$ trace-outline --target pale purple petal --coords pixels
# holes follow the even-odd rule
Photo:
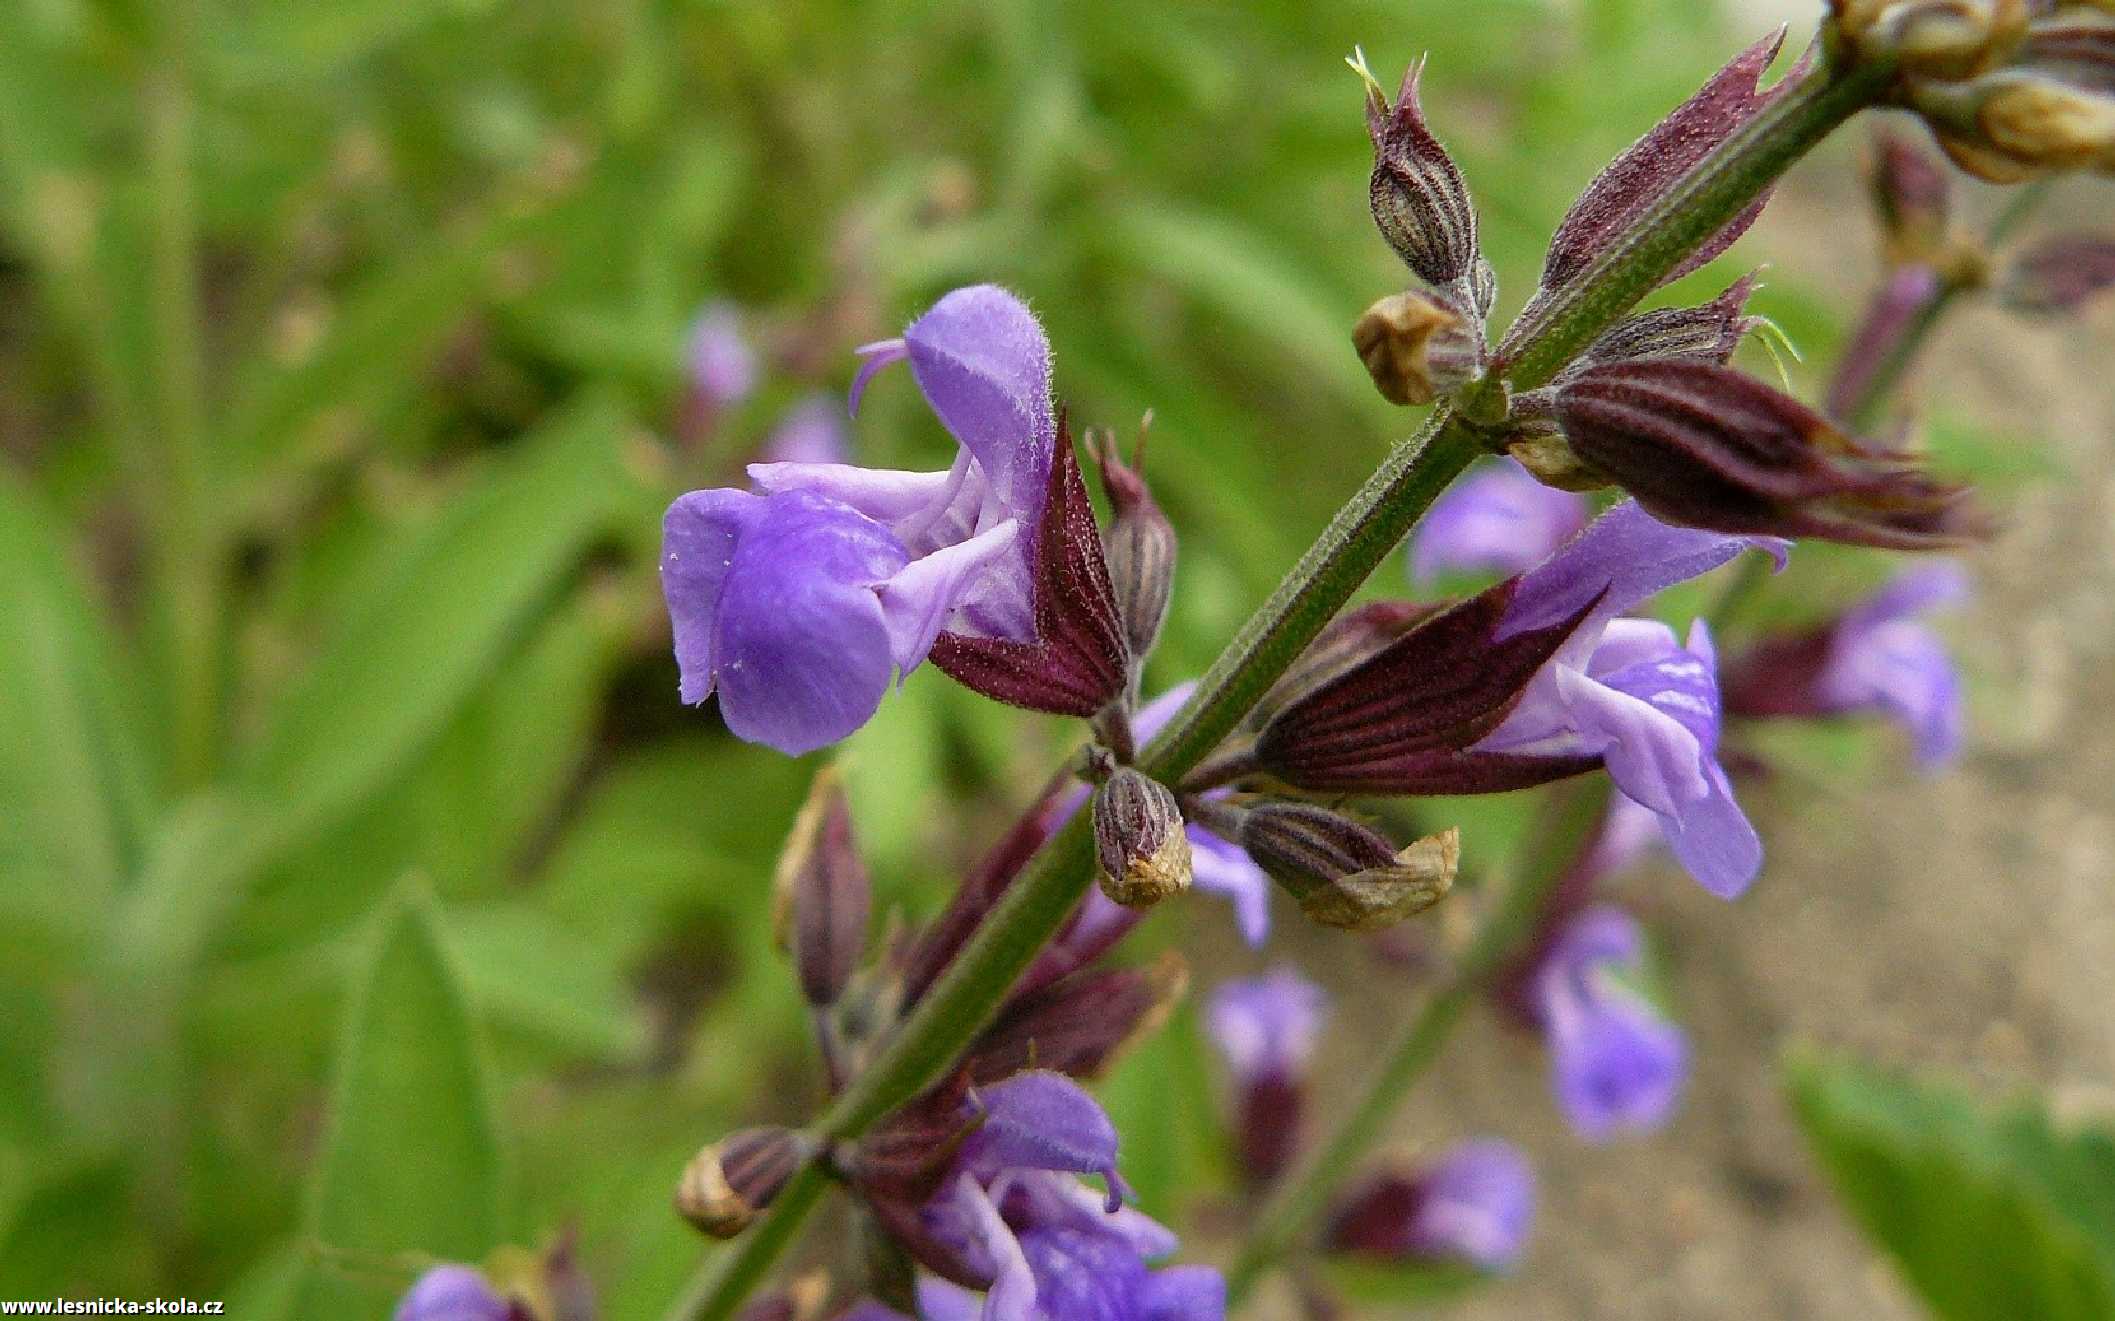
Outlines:
[[[908,347],[902,337],[863,345],[853,351],[862,361],[848,392],[847,409],[849,414],[856,417],[865,391],[875,376],[888,365],[908,359]]]
[[[1411,577],[1422,586],[1446,572],[1493,572],[1512,574],[1526,571],[1556,551],[1585,525],[1591,508],[1584,496],[1545,486],[1512,459],[1503,459],[1474,473],[1450,487],[1428,511],[1413,538],[1410,554]]]
[[[984,1121],[962,1146],[958,1168],[991,1178],[1004,1169],[1020,1168],[1102,1175],[1108,1189],[1108,1209],[1113,1212],[1121,1206],[1127,1190],[1116,1168],[1118,1138],[1113,1125],[1096,1101],[1069,1078],[1054,1072],[1040,1070],[1022,1073],[978,1090],[977,1097],[985,1112]]]
[[[961,1173],[921,1211],[926,1230],[956,1254],[979,1278],[990,1278],[983,1315],[990,1321],[1035,1321],[1036,1284],[1017,1237],[977,1179]]]
[[[706,399],[717,406],[730,407],[741,402],[754,390],[758,376],[757,357],[742,333],[738,311],[731,303],[719,302],[707,306],[692,326],[687,347],[688,368],[693,387]]]
[[[394,1321],[506,1321],[511,1314],[507,1301],[494,1291],[481,1273],[467,1266],[450,1264],[431,1268],[416,1281],[399,1302],[393,1314]]]
[[[1039,1228],[1066,1228],[1107,1235],[1125,1244],[1131,1252],[1148,1261],[1171,1255],[1179,1245],[1176,1235],[1151,1217],[1128,1206],[1110,1212],[1105,1199],[1070,1173],[1012,1168],[993,1181],[991,1195],[1010,1225]]]
[[[1018,522],[1009,521],[978,536],[913,561],[878,589],[890,636],[892,656],[900,671],[906,673],[924,661],[939,633],[946,628],[954,612],[977,600],[987,575],[1012,573],[1019,564],[1015,546],[1022,529]]]
[[[773,463],[847,464],[850,458],[850,439],[840,411],[831,400],[820,395],[810,395],[789,408],[767,438],[763,452],[766,460]]]
[[[1777,538],[1728,535],[1661,523],[1629,499],[1612,508],[1551,558],[1522,577],[1498,634],[1500,639],[1559,624],[1599,600],[1592,613],[1560,651],[1556,662],[1577,666],[1599,641],[1600,627],[1668,587],[1712,571],[1751,548],[1769,552],[1782,568],[1789,554],[1789,544]]]
[[[1224,1321],[1228,1293],[1224,1277],[1215,1269],[1202,1266],[1176,1266],[1153,1273],[1146,1282],[1141,1300],[1140,1321]]]
[[[1050,391],[1051,368],[1049,344],[1033,314],[1015,294],[990,284],[951,291],[908,327],[904,337],[917,383],[944,425],[975,458],[1011,508],[1027,517],[1040,509],[1045,499],[1056,434]]]
[[[1142,744],[1156,737],[1194,693],[1198,685],[1192,680],[1174,686],[1140,707],[1132,719],[1135,739]]]
[[[841,505],[799,492],[769,497],[764,511],[740,538],[721,593],[712,656],[724,720],[737,736],[797,755],[845,738],[873,715],[886,691],[893,668],[889,631],[875,587],[902,569],[909,557],[885,528]]]
[[[872,1300],[862,1300],[836,1317],[833,1321],[975,1321],[977,1304],[976,1295],[952,1285],[945,1286],[967,1301],[968,1311],[945,1312],[937,1313],[926,1310],[922,1303],[922,1282],[920,1310],[925,1314],[922,1319],[907,1316]]]
[[[1965,568],[1955,560],[1935,559],[1920,562],[1899,574],[1880,590],[1844,615],[1843,625],[1854,628],[1915,617],[1964,603],[1972,594],[1971,581]]]
[[[1265,942],[1270,931],[1270,900],[1272,884],[1267,874],[1237,845],[1223,840],[1201,826],[1189,825],[1185,832],[1192,846],[1192,882],[1198,890],[1224,898],[1233,906],[1238,928],[1246,944],[1255,949]]]
[[[665,600],[669,611],[680,675],[679,699],[693,705],[705,701],[714,688],[716,622],[725,581],[734,564],[736,546],[743,533],[761,517],[766,502],[742,490],[717,489],[691,492],[678,498],[666,513],[660,569]]]
[[[1485,1270],[1502,1271],[1516,1264],[1525,1246],[1535,1212],[1536,1186],[1533,1170],[1524,1155],[1510,1143],[1494,1139],[1473,1139],[1450,1147],[1419,1179],[1421,1195],[1407,1235],[1412,1250],[1429,1257],[1465,1260]]]
[[[980,1321],[983,1313],[983,1301],[980,1295],[957,1284],[929,1275],[920,1277],[915,1288],[919,1315],[917,1321]]]
[[[892,525],[944,503],[952,477],[948,472],[924,473],[865,468],[841,463],[772,462],[749,465],[747,472],[759,492],[766,495],[801,490],[840,502],[880,522]]]
[[[1036,1321],[1136,1321],[1141,1300],[1149,1286],[1149,1272],[1135,1254],[1107,1236],[1067,1230],[1036,1230],[1023,1233],[1022,1245],[1036,1280]]]
[[[1246,1083],[1269,1075],[1295,1079],[1304,1073],[1313,1055],[1327,1010],[1327,997],[1321,988],[1289,968],[1282,967],[1262,977],[1225,982],[1213,995],[1207,1013],[1207,1028],[1235,1076]]]
[[[1653,845],[1663,840],[1659,815],[1619,791],[1612,795],[1607,810],[1589,853],[1581,865],[1586,875],[1596,880],[1621,873],[1640,862]]]
[[[1535,982],[1536,1007],[1550,1048],[1556,1095],[1573,1128],[1589,1140],[1602,1141],[1624,1132],[1646,1132],[1660,1127],[1671,1117],[1687,1075],[1687,1043],[1684,1034],[1623,979],[1638,972],[1643,958],[1643,935],[1633,919],[1619,910],[1602,905],[1580,914],[1550,945]]]

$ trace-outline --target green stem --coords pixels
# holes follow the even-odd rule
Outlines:
[[[1865,431],[1876,425],[1883,410],[1948,313],[1966,296],[1981,286],[1980,278],[1940,274],[1937,291],[1902,329],[1886,356],[1844,405],[1844,421],[1856,430]],[[2052,181],[2044,178],[2020,187],[2006,206],[1991,223],[1981,247],[1985,255],[1992,254],[2036,211],[2049,194]]]
[[[168,0],[159,13],[160,56],[145,82],[142,103],[147,171],[153,199],[149,294],[155,358],[153,408],[163,448],[167,491],[161,509],[148,511],[159,533],[156,560],[162,587],[160,609],[171,652],[171,758],[175,782],[179,788],[197,787],[209,777],[216,737],[219,619],[217,554],[204,435],[204,376],[196,194],[194,186],[194,107],[191,67],[197,27],[196,0]]]
[[[1443,405],[1418,434],[1396,447],[1209,669],[1190,701],[1141,755],[1142,769],[1169,784],[1200,763],[1240,722],[1478,452],[1476,432]],[[1510,336],[1514,384],[1537,385],[1665,278],[1688,253],[1732,219],[1820,138],[1874,98],[1887,80],[1881,73],[1864,69],[1820,71],[1765,112],[1648,208],[1562,296],[1543,306],[1540,322]],[[1084,819],[1076,816],[1028,866],[877,1059],[817,1124],[817,1132],[836,1143],[852,1140],[931,1083],[994,1015],[1006,991],[1086,891],[1091,871],[1091,840]],[[741,1240],[708,1262],[668,1315],[671,1321],[725,1321],[765,1274],[819,1198],[822,1178],[812,1166]],[[1435,1050],[1468,994],[1461,988],[1427,1010],[1426,1034]],[[1496,934],[1470,962],[1501,948]],[[1411,1076],[1424,1066],[1409,1046]]]
[[[1692,252],[1731,222],[1798,160],[1857,112],[1877,102],[1893,78],[1892,67],[1876,62],[1844,66],[1831,61],[1790,89],[1734,133],[1724,144],[1650,203],[1581,273],[1554,295],[1536,300],[1509,332],[1500,351],[1506,378],[1516,390],[1545,384],[1603,330],[1666,280]]]
[[[1229,1274],[1229,1304],[1239,1302],[1268,1268],[1321,1226],[1328,1201],[1390,1127],[1413,1085],[1437,1059],[1464,1012],[1535,927],[1545,899],[1586,842],[1605,809],[1609,791],[1604,778],[1596,777],[1564,785],[1553,793],[1549,828],[1538,834],[1510,870],[1513,876],[1448,981],[1431,995],[1389,1049],[1353,1108],[1330,1136],[1267,1204]]]

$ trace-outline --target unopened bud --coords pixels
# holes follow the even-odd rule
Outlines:
[[[871,904],[870,878],[853,839],[850,813],[838,773],[833,766],[818,773],[777,864],[774,879],[774,925],[779,946],[791,954],[804,997],[816,1008],[834,1004],[841,996],[859,962],[865,944]]]
[[[1240,813],[1238,834],[1241,846],[1259,866],[1306,907],[1311,896],[1324,893],[1346,878],[1394,866],[1397,850],[1386,837],[1353,818],[1318,804],[1293,801],[1268,801]]]
[[[1473,325],[1460,313],[1422,292],[1407,291],[1378,299],[1362,315],[1353,328],[1353,343],[1380,393],[1392,403],[1405,406],[1425,405],[1469,382],[1482,367],[1480,347]]]
[[[730,1238],[742,1232],[775,1198],[794,1174],[816,1154],[816,1141],[805,1133],[780,1126],[743,1130],[699,1152],[683,1172],[674,1201],[677,1212],[699,1230],[715,1238]]]
[[[1897,261],[1926,260],[1940,252],[1946,240],[1950,213],[1950,181],[1943,167],[1910,141],[1895,133],[1883,133],[1876,138],[1868,177],[1872,196],[1892,253]]]
[[[1507,442],[1506,453],[1543,484],[1561,490],[1576,492],[1590,492],[1610,486],[1611,479],[1576,454],[1560,429],[1553,423],[1524,428]]]
[[[1352,63],[1367,85],[1367,120],[1375,151],[1375,166],[1369,183],[1372,215],[1384,238],[1419,279],[1442,288],[1466,276],[1475,281],[1489,278],[1475,270],[1479,257],[1476,216],[1464,178],[1451,158],[1426,125],[1419,99],[1422,62],[1408,70],[1393,108],[1360,58]]]
[[[2029,15],[2027,0],[1833,0],[1839,26],[1859,53],[1869,58],[1888,58],[1910,78],[1954,81],[1976,77],[2006,61],[2026,34]]]
[[[1301,907],[1310,919],[1322,925],[1354,931],[1375,931],[1390,927],[1433,906],[1451,890],[1459,862],[1459,831],[1454,828],[1416,841],[1395,855],[1390,865],[1348,875],[1300,896]]]
[[[1091,812],[1100,868],[1098,879],[1104,894],[1117,903],[1132,907],[1150,906],[1189,887],[1193,860],[1180,809],[1170,789],[1130,767],[1123,767],[1096,791]]]
[[[2050,78],[2006,75],[1989,80],[1993,85],[1978,109],[1977,121],[1988,144],[1997,151],[2024,164],[2057,169],[2082,168],[2115,161],[2115,97],[2103,96]]]
[[[2069,235],[2046,240],[2019,257],[2006,274],[2000,291],[2008,304],[2018,310],[2049,315],[2074,313],[2095,297],[2115,287],[2115,237],[2103,235]]]
[[[1144,661],[1157,641],[1168,608],[1176,562],[1177,540],[1173,526],[1154,500],[1143,476],[1144,427],[1131,465],[1126,465],[1118,454],[1112,434],[1104,432],[1097,437],[1096,450],[1103,488],[1109,499],[1112,517],[1101,535],[1107,567],[1134,663]]]

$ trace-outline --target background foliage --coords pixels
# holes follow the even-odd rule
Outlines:
[[[1506,309],[1525,297],[1547,233],[1580,184],[1756,27],[1683,0],[1188,5],[664,0],[24,0],[0,6],[0,920],[0,1295],[228,1296],[240,1317],[377,1315],[429,1252],[464,1258],[574,1224],[612,1317],[657,1314],[699,1251],[666,1202],[684,1158],[735,1122],[800,1113],[816,1086],[791,985],[766,946],[768,866],[811,768],[738,743],[678,703],[653,568],[661,508],[678,491],[728,478],[804,390],[841,391],[852,345],[886,334],[949,285],[992,278],[1029,295],[1058,347],[1059,388],[1083,421],[1126,428],[1152,408],[1155,483],[1185,539],[1181,586],[1156,683],[1197,672],[1407,420],[1377,399],[1345,341],[1351,317],[1401,276],[1367,221],[1358,85],[1336,60],[1359,42],[1383,71],[1431,51],[1426,103],[1476,187]],[[1049,723],[984,704],[922,672],[845,751],[861,833],[889,904],[923,914],[1060,751]],[[1216,1139],[1171,1117],[1168,1087],[1202,1114],[1212,1087],[1187,1013],[1110,1085],[1134,1182],[1157,1211],[1226,1182]],[[714,297],[737,302],[774,365],[764,390],[705,435],[686,400],[682,344],[695,309]],[[950,444],[905,388],[882,387],[856,428],[862,461],[931,467]],[[1824,359],[1850,307],[1802,284],[1785,271],[1756,304]],[[1499,802],[1442,808],[1494,851],[1518,830],[1517,809]],[[1198,905],[1156,923],[1148,941],[1225,918]],[[1716,289],[1739,267],[1729,258],[1675,291]],[[1825,553],[1802,573],[1872,572]]]

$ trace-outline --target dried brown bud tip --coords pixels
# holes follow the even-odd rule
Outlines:
[[[1129,767],[1123,767],[1095,792],[1092,819],[1100,867],[1098,880],[1104,893],[1117,903],[1133,907],[1150,906],[1187,888],[1191,881],[1192,855],[1181,812],[1173,793],[1167,787]]]
[[[715,1238],[730,1238],[740,1233],[766,1208],[795,1173],[813,1157],[818,1148],[814,1139],[805,1133],[781,1127],[764,1127],[739,1131],[719,1143],[702,1149],[684,1170],[675,1197],[675,1209],[697,1229]]]
[[[1952,81],[1971,79],[2005,62],[2025,36],[2029,17],[2027,0],[1831,0],[1836,22],[1855,50],[1866,58],[1890,58],[1907,78]]]
[[[1450,830],[1416,841],[1397,854],[1389,867],[1354,873],[1300,896],[1300,905],[1309,918],[1322,925],[1354,931],[1374,931],[1390,927],[1434,905],[1451,890],[1459,863],[1459,829]]]
[[[781,854],[774,875],[774,928],[778,945],[792,955],[804,997],[817,1008],[836,1003],[856,969],[865,944],[871,904],[870,878],[854,842],[849,810],[838,773],[833,766],[818,773]]]
[[[1481,368],[1481,351],[1472,324],[1459,312],[1432,297],[1416,291],[1406,291],[1377,300],[1362,315],[1353,328],[1352,341],[1380,393],[1391,402],[1403,406],[1425,405],[1469,382]]]

